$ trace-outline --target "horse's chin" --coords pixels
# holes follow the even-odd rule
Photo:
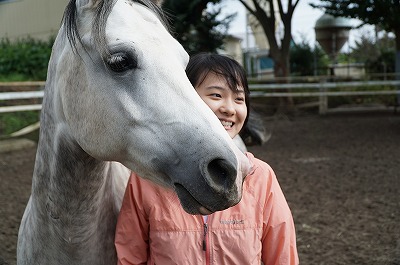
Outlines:
[[[201,205],[190,193],[184,186],[179,184],[175,184],[175,191],[181,203],[182,207],[187,213],[195,215],[201,214],[199,215],[206,215],[210,214],[214,212]]]
[[[206,207],[199,202],[183,185],[175,183],[174,185],[175,187],[175,191],[181,203],[182,207],[187,213],[195,215],[208,215],[218,211],[222,210],[235,205],[241,200],[230,203],[227,202],[227,200],[223,203],[215,203],[214,205],[210,205]]]
[[[199,209],[199,213],[202,215],[208,215],[214,213],[204,207],[202,205]]]

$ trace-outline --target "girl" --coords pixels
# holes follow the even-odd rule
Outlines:
[[[252,169],[243,182],[243,198],[237,205],[223,211],[216,212],[208,216],[197,216],[186,213],[181,207],[177,196],[173,191],[156,185],[132,173],[125,194],[117,225],[115,242],[119,264],[230,264],[234,265],[241,264],[279,264],[283,265],[298,264],[294,223],[290,210],[274,173],[268,164],[256,158],[250,153],[245,153],[252,164]],[[222,55],[203,53],[194,56],[190,59],[186,71],[190,81],[200,96],[215,114],[231,137],[237,136],[247,121],[249,110],[249,90],[244,69],[234,60]]]

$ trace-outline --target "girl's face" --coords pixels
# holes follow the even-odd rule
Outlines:
[[[237,93],[231,90],[228,85],[225,78],[210,71],[202,83],[195,88],[197,92],[203,100],[211,109],[215,113],[230,136],[233,138],[239,133],[243,126],[247,115],[247,109],[245,101],[245,94],[242,87],[238,87],[238,92]]]

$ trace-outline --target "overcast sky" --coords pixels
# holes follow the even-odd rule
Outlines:
[[[316,21],[323,15],[323,11],[310,7],[309,4],[310,2],[318,3],[318,0],[300,0],[300,1],[294,12],[292,23],[292,35],[295,40],[299,40],[304,39],[300,36],[304,36],[307,41],[313,46],[315,42],[315,31],[314,29]],[[229,32],[230,33],[243,39],[244,46],[246,42],[245,36],[246,38],[246,20],[245,16],[246,12],[242,4],[237,0],[223,0],[223,13],[233,13],[237,12],[237,15],[235,19],[231,24]],[[350,32],[349,43],[354,43],[354,40],[358,38],[363,30],[351,30]],[[356,26],[361,23],[356,20],[352,20],[351,25]],[[344,50],[348,49],[348,43],[343,48]]]

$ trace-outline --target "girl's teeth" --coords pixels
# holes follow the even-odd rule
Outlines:
[[[221,121],[222,125],[225,127],[231,127],[232,126],[232,122]]]

